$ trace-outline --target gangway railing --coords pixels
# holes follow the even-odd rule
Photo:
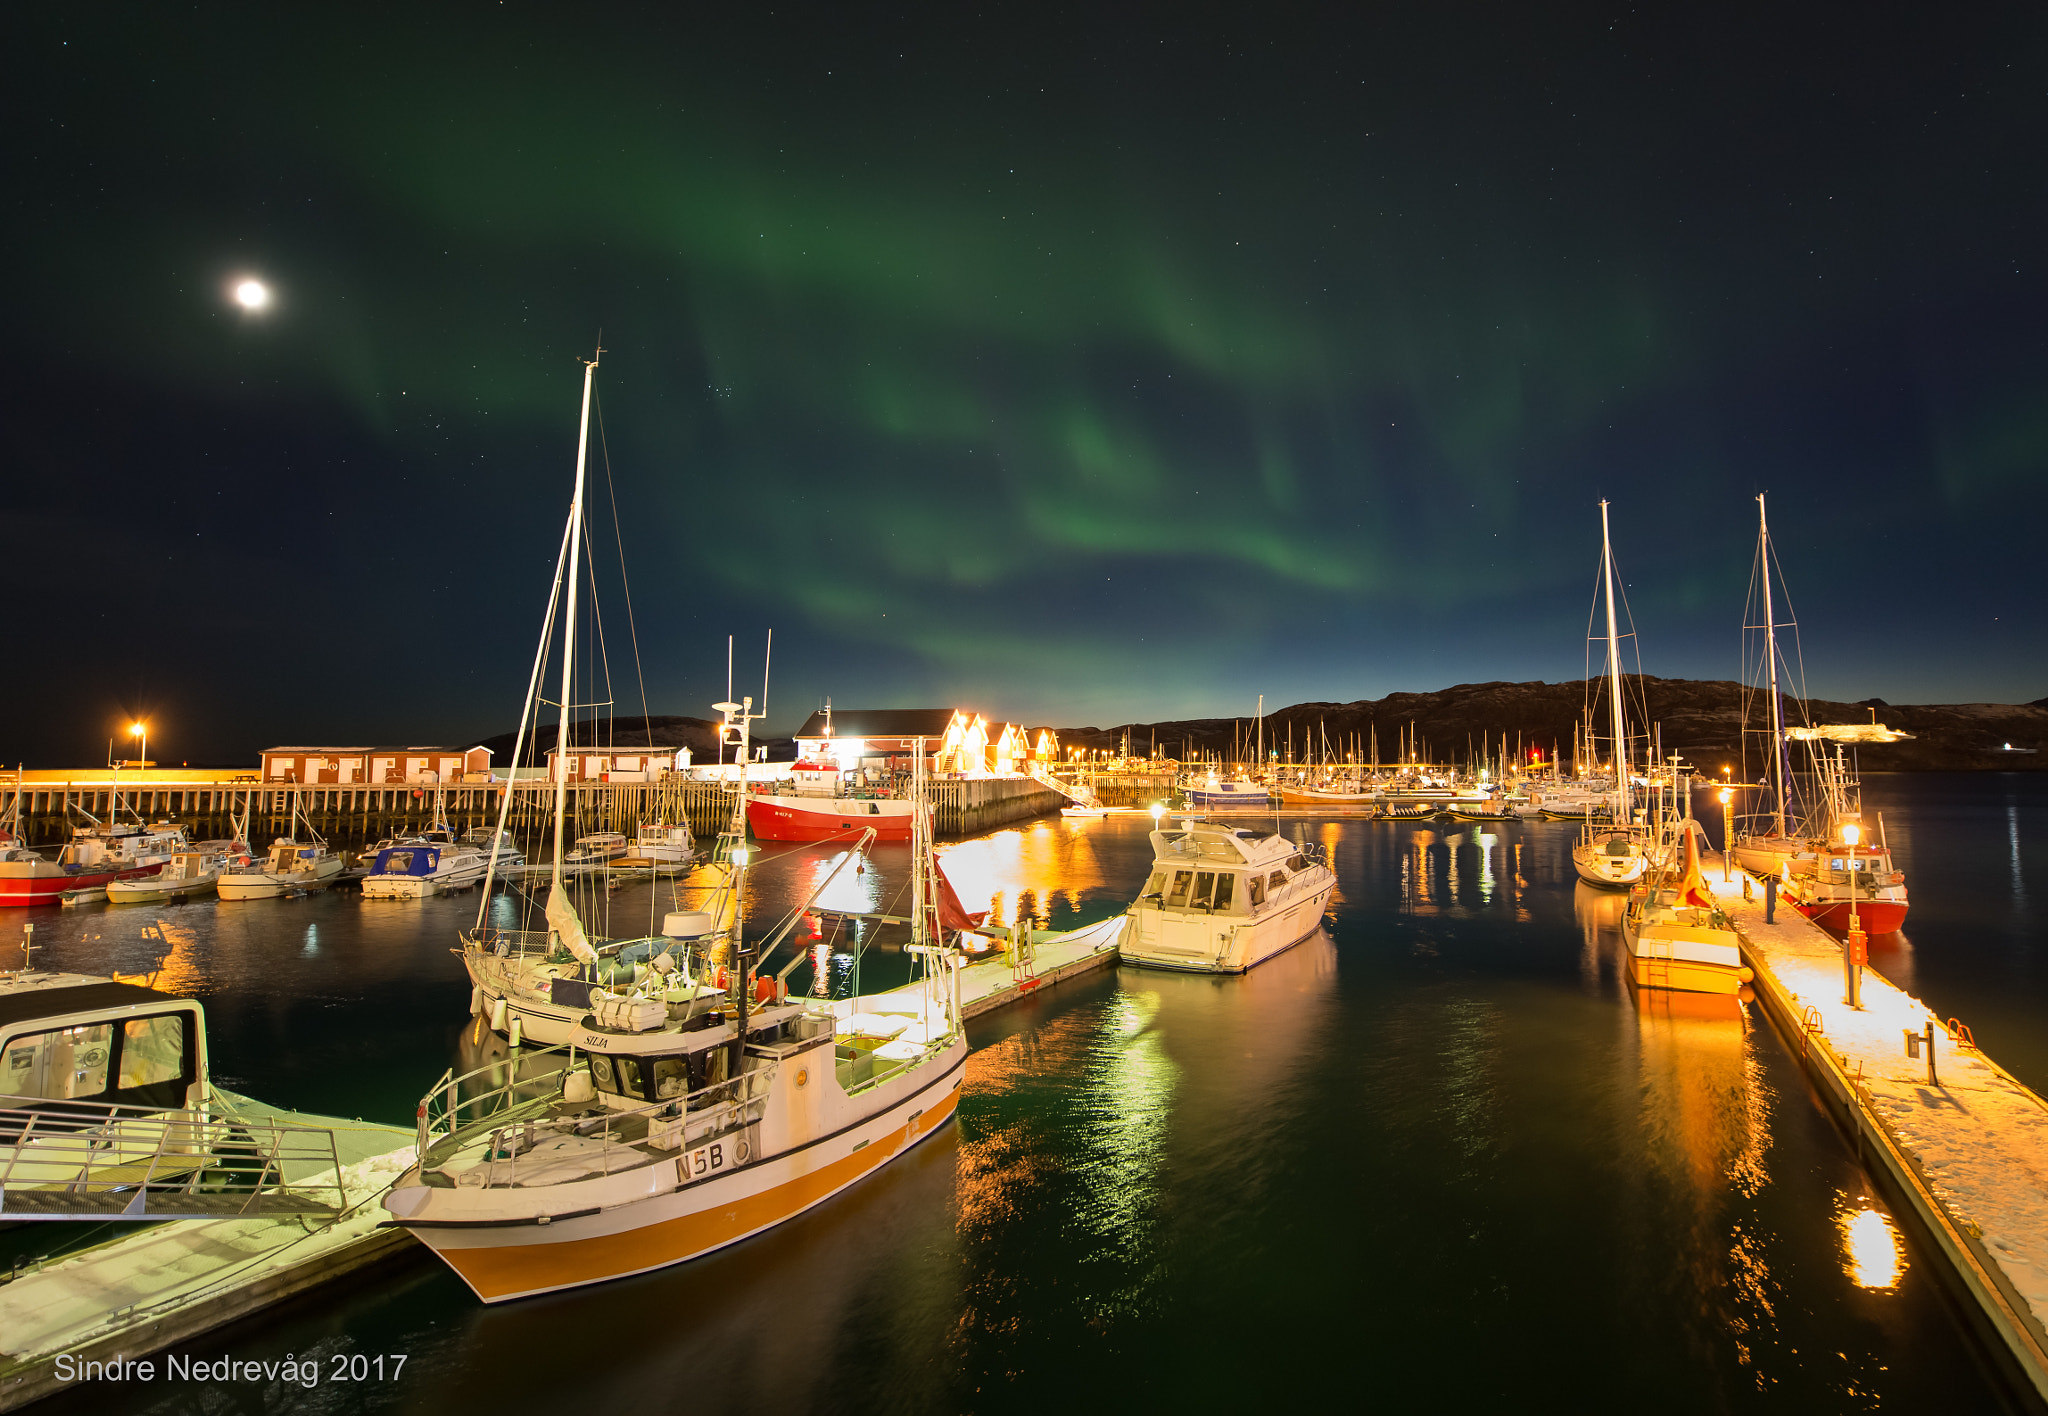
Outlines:
[[[1085,783],[1063,781],[1053,770],[1040,763],[1027,763],[1027,774],[1033,779],[1066,796],[1078,805],[1091,806],[1099,804],[1092,787]]]
[[[331,1129],[199,1108],[164,1110],[139,1106],[73,1101],[22,1105],[26,1098],[4,1096],[0,1112],[0,1220],[149,1220],[338,1216],[347,1209],[337,1138]]]

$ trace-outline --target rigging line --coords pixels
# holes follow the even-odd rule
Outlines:
[[[615,489],[609,463],[608,450],[601,399],[593,398],[600,430],[601,459],[605,468],[608,496],[614,519],[615,541],[618,551],[622,585],[629,623],[629,636],[643,705],[643,726],[646,736],[646,745],[651,751],[654,747],[650,714],[640,653],[637,643],[637,632],[630,591],[630,584],[623,547],[622,526],[617,510]]]

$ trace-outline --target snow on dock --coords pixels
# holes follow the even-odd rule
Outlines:
[[[2048,1112],[2048,1103],[1975,1048],[1961,1029],[1954,1035],[1925,1005],[1869,968],[1863,969],[1858,1010],[1845,1002],[1844,945],[1782,901],[1766,924],[1762,885],[1739,872],[1726,883],[1716,862],[1707,881],[1739,933],[1758,999],[1799,1056],[1823,1101],[1855,1143],[1864,1164],[1926,1256],[1939,1259],[1957,1288],[1973,1300],[1966,1309],[1984,1347],[2016,1391],[2048,1406]],[[1925,1036],[1933,1024],[1935,1080],[1930,1081]],[[1920,1057],[1907,1055],[1906,1033],[1920,1034]]]
[[[80,1362],[139,1357],[177,1344],[370,1263],[413,1242],[404,1230],[377,1228],[385,1216],[379,1201],[385,1189],[412,1163],[413,1130],[283,1111],[231,1094],[223,1095],[237,1113],[293,1124],[334,1128],[346,1207],[338,1218],[203,1219],[134,1226],[105,1243],[60,1256],[0,1284],[0,1412],[10,1411],[63,1388],[55,1360],[66,1353]],[[287,1175],[294,1183],[322,1182],[324,1175]]]
[[[1094,924],[1055,935],[1034,931],[1029,961],[1013,963],[1008,957],[970,965],[960,971],[962,1012],[970,1019],[1017,1001],[1067,979],[1116,964],[1126,915],[1120,914]],[[863,998],[860,1005],[866,1012],[916,1012],[921,1008],[925,987],[919,982],[890,993]]]

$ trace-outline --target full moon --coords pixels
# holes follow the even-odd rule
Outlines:
[[[246,309],[255,310],[263,308],[269,303],[270,294],[266,286],[254,279],[248,279],[237,284],[234,290],[234,299]]]

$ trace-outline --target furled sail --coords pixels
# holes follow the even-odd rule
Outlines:
[[[579,917],[569,895],[557,884],[551,888],[545,911],[547,922],[565,948],[580,961],[587,963],[596,962],[598,956],[587,940]]]

